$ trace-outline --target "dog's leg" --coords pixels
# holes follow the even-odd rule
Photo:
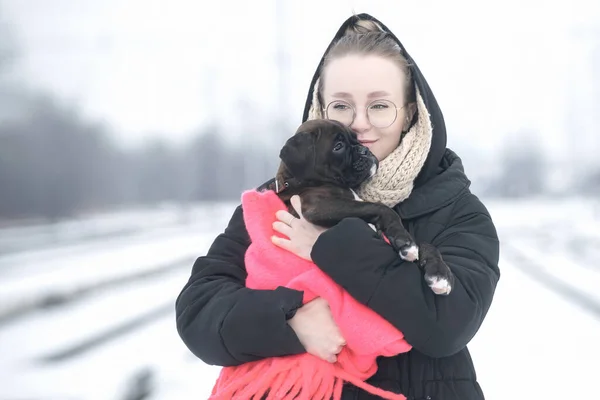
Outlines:
[[[415,261],[418,257],[418,248],[414,240],[403,225],[400,218],[391,208],[379,203],[366,202],[340,198],[324,198],[320,196],[312,196],[308,194],[302,196],[302,212],[304,217],[309,221],[317,225],[326,227],[330,227],[336,224],[343,219],[349,217],[355,217],[363,219],[366,222],[374,225],[377,230],[384,233],[392,245],[402,258],[409,261]]]
[[[424,278],[433,292],[439,295],[449,295],[454,285],[454,276],[450,269],[444,261],[441,254],[437,248],[430,244],[426,243],[421,243],[419,246],[419,259],[418,264],[424,271]]]
[[[377,230],[383,232],[402,259],[409,261],[415,261],[424,272],[424,279],[435,294],[442,295],[449,295],[454,285],[454,276],[449,268],[443,260],[442,256],[438,249],[431,244],[423,243],[417,247],[414,240],[404,227],[399,216],[390,208],[382,204],[336,198],[330,198],[324,199],[318,196],[307,196],[302,198],[302,213],[307,220],[317,225],[330,227],[347,217],[357,217],[375,226]]]

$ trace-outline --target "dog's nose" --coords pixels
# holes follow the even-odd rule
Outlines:
[[[368,151],[367,147],[363,146],[361,146],[358,151],[360,155],[366,155]]]

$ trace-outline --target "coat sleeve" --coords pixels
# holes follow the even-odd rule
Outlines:
[[[206,256],[199,257],[195,262],[190,278],[176,300],[176,322],[178,333],[189,350],[207,364],[225,366],[236,365],[268,357],[298,354],[305,350],[286,320],[302,305],[302,292],[282,287],[272,290],[253,290],[245,287],[246,271],[244,265],[244,256],[249,244],[249,238],[244,224],[241,205],[235,211],[226,230],[214,240]]]
[[[360,302],[369,307],[404,333],[406,341],[419,351],[433,358],[449,356],[463,349],[477,332],[491,304],[500,273],[498,268],[499,244],[496,230],[489,214],[481,202],[472,193],[460,198],[455,204],[450,221],[432,243],[441,253],[444,260],[455,276],[455,284],[449,296],[439,296],[434,294],[424,280],[422,271],[416,264],[401,260],[391,247],[381,240],[365,222],[356,218],[347,218],[321,235],[315,244],[311,255],[315,263]]]

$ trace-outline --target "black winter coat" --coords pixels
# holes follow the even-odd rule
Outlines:
[[[450,296],[436,296],[426,284],[421,271],[414,263],[404,261],[361,219],[347,218],[321,235],[315,244],[311,256],[316,265],[357,299],[397,327],[413,347],[411,351],[392,358],[380,358],[378,371],[369,381],[372,385],[407,395],[410,400],[483,400],[483,396],[466,346],[478,330],[490,306],[500,274],[498,269],[499,243],[494,225],[486,208],[471,191],[460,158],[446,147],[445,128],[441,112],[425,80],[409,55],[405,54],[411,64],[414,79],[429,110],[434,132],[430,154],[409,198],[394,207],[417,242],[428,242],[437,247],[457,279]],[[301,304],[303,293],[283,287],[273,290],[254,290],[245,288],[244,254],[249,245],[249,237],[244,225],[242,210],[238,207],[224,232],[217,237],[206,255],[196,260],[189,280],[176,301],[177,329],[185,344],[195,355],[208,364],[224,366],[235,365],[267,357],[297,354],[306,351],[286,321]],[[375,398],[348,384],[344,387],[343,400]],[[364,14],[347,20],[337,34],[336,39],[353,18],[373,18]],[[313,80],[312,88],[319,73],[318,69]]]

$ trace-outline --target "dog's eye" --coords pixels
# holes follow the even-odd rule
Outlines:
[[[344,143],[342,142],[337,142],[333,149],[334,152],[338,152],[342,150],[344,146]]]

